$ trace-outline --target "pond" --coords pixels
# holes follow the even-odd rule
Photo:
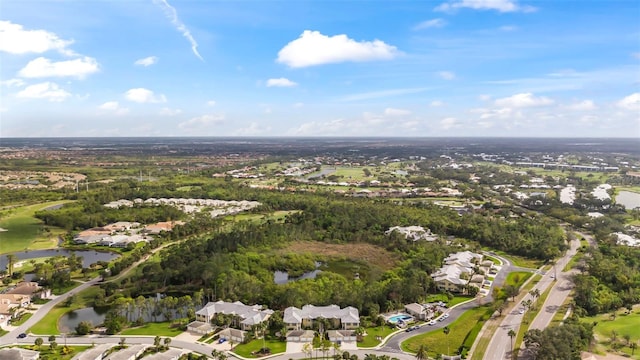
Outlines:
[[[106,311],[99,311],[93,308],[84,308],[69,312],[63,315],[59,320],[58,324],[59,330],[63,333],[73,333],[78,324],[83,321],[89,321],[93,326],[97,326],[102,324],[106,316]]]
[[[300,276],[296,277],[289,277],[288,272],[278,271],[274,271],[274,282],[277,284],[285,284],[291,281],[294,281],[306,279],[314,279],[322,270],[318,269],[323,264],[316,261],[316,269],[312,271],[304,273]]]
[[[58,320],[58,327],[61,332],[68,333],[73,333],[78,324],[83,321],[87,321],[91,322],[93,326],[103,325],[108,309],[98,309],[91,307],[86,308],[78,309],[65,314]],[[134,311],[129,317],[130,322],[141,316],[145,322],[162,322],[167,320],[164,315],[159,312],[150,315],[147,311]],[[179,314],[177,310],[172,310],[173,318],[177,318]]]
[[[625,206],[626,209],[630,210],[635,208],[640,207],[640,193],[633,192],[627,191],[620,191],[615,199],[616,203]]]
[[[72,251],[65,249],[51,249],[47,250],[35,250],[18,252],[12,253],[16,256],[18,260],[24,260],[36,258],[60,256],[69,256],[72,252],[83,258],[83,267],[89,267],[89,265],[100,261],[108,262],[120,256],[119,254],[110,252],[102,252],[91,250]],[[6,269],[7,263],[7,254],[3,254],[0,258],[0,269]]]

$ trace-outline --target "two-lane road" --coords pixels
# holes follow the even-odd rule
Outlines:
[[[522,307],[522,302],[530,299],[530,295],[526,295],[519,304],[515,307],[513,311],[505,316],[499,328],[494,334],[487,348],[487,352],[483,356],[483,360],[495,360],[510,359],[512,351],[512,339],[507,335],[510,329],[517,333],[522,321],[522,314],[518,313]],[[575,239],[570,242],[570,248],[565,252],[564,256],[557,261],[553,269],[544,274],[539,282],[532,288],[538,290],[542,295],[548,288],[554,284],[556,269],[563,269],[573,256],[575,255],[580,244],[579,240]]]

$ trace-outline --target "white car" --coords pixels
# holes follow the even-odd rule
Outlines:
[[[436,321],[434,320],[432,320],[427,324],[431,326],[436,324]]]
[[[449,315],[450,314],[446,313],[443,315],[443,319],[444,317],[445,319],[449,317]]]
[[[524,314],[525,313],[525,309],[520,309],[519,312],[519,314]]]

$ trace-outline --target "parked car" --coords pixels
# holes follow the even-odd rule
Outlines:
[[[436,321],[434,320],[432,320],[427,324],[431,326],[436,324]]]
[[[27,336],[27,334],[26,333],[22,333],[18,335],[17,338],[22,339],[22,338],[26,338]]]
[[[443,319],[444,317],[445,319],[449,317],[449,315],[450,314],[446,313],[443,315]]]
[[[525,313],[525,309],[520,309],[519,312],[519,314],[524,314]]]
[[[224,338],[220,338],[218,341],[219,344],[221,344],[225,342],[227,340]]]

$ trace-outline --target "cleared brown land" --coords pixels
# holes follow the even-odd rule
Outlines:
[[[293,243],[280,251],[284,252],[309,253],[332,257],[341,257],[356,261],[362,261],[379,267],[385,270],[393,268],[398,260],[397,256],[390,252],[380,247],[365,243],[341,244],[332,244],[314,241],[302,241]]]

